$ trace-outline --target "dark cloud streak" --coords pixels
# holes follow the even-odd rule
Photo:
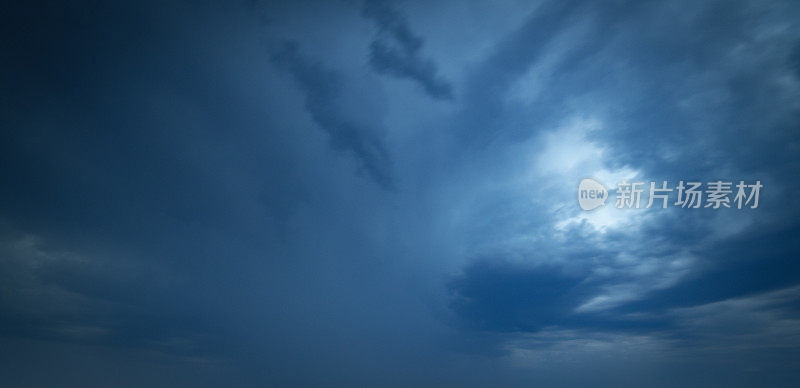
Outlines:
[[[374,181],[384,188],[391,189],[395,187],[392,174],[392,162],[385,147],[376,134],[350,120],[337,104],[344,86],[342,77],[334,71],[326,68],[319,62],[307,57],[301,53],[297,43],[293,42],[283,42],[272,50],[272,57],[275,62],[291,74],[300,89],[305,93],[306,107],[313,118],[325,132],[329,134],[334,148],[352,152],[361,166]]]
[[[423,58],[419,55],[423,45],[423,40],[411,31],[405,18],[387,2],[382,0],[368,0],[364,2],[363,15],[374,20],[379,29],[379,33],[375,40],[370,44],[370,63],[375,71],[382,74],[388,74],[400,78],[409,78],[420,84],[428,95],[434,99],[449,100],[453,98],[453,88],[451,84],[440,76],[436,66],[432,60]]]

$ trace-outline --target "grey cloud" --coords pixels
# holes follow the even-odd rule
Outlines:
[[[93,13],[58,5],[31,27],[23,17],[11,28],[36,34],[13,34],[9,97],[14,105],[2,118],[0,215],[15,231],[0,230],[0,335],[0,363],[18,371],[4,381],[53,385],[46,373],[70,382],[187,385],[227,361],[238,370],[203,381],[210,386],[327,385],[586,385],[595,383],[587,369],[610,367],[618,386],[667,386],[675,370],[686,371],[685,380],[709,379],[708,364],[724,360],[711,381],[796,381],[795,365],[768,370],[766,360],[796,362],[796,344],[787,350],[744,348],[735,356],[771,373],[730,373],[727,358],[691,359],[701,349],[723,349],[749,321],[732,317],[757,315],[756,342],[780,343],[784,335],[796,336],[797,296],[762,294],[798,285],[797,174],[796,35],[780,28],[795,15],[786,3],[776,11],[748,13],[755,5],[742,3],[592,3],[545,1],[509,35],[487,37],[498,43],[484,52],[472,47],[451,57],[478,59],[464,82],[449,84],[423,55],[424,42],[390,3],[366,3],[362,14],[379,26],[377,38],[366,37],[373,70],[417,83],[433,98],[455,98],[444,113],[393,82],[358,90],[347,77],[375,77],[352,52],[318,47],[346,42],[365,28],[347,4],[329,3],[319,9],[294,2],[264,2],[280,36],[303,41],[264,51],[256,18],[224,6],[197,3],[166,10],[161,5],[104,5]],[[597,231],[587,221],[560,228],[554,225],[571,214],[573,195],[560,204],[561,179],[537,176],[534,155],[542,148],[535,135],[573,116],[596,117],[603,125],[589,139],[603,150],[604,168],[635,167],[647,178],[745,178],[771,171],[761,210],[746,213],[753,225],[722,240],[713,234],[745,223],[743,218],[716,219],[712,211],[648,211],[649,219],[635,227]],[[595,310],[575,311],[588,300],[616,292],[620,299]],[[539,92],[520,102],[510,92],[525,88],[530,69]],[[41,237],[41,244],[17,250],[18,229]],[[642,347],[652,347],[657,364],[631,366]],[[381,100],[382,87],[393,105],[383,112],[367,102]],[[295,84],[306,106],[293,102],[294,91],[273,86]],[[663,361],[670,356],[690,360],[683,370]],[[369,178],[361,180],[350,172],[350,156]],[[501,22],[517,19],[492,6]],[[330,157],[325,139],[346,158]],[[657,377],[628,381],[635,372]],[[321,131],[300,131],[312,121]],[[766,305],[748,307],[763,295]],[[445,46],[436,58],[454,54]],[[120,377],[103,374],[121,368]]]
[[[509,111],[506,107],[505,100],[507,91],[543,53],[554,36],[567,26],[567,19],[581,4],[577,1],[557,1],[541,4],[521,27],[508,36],[502,38],[473,73],[466,82],[460,125],[456,127],[457,135],[467,143],[481,148],[497,139],[507,130],[504,120],[508,120]],[[557,101],[547,101],[539,107],[532,107],[542,115],[537,118],[540,124],[551,118],[558,108]]]
[[[382,0],[366,0],[363,7],[363,14],[376,22],[380,32],[370,45],[370,63],[375,71],[379,73],[392,75],[401,78],[408,78],[417,82],[430,97],[437,99],[449,100],[453,98],[453,88],[451,84],[440,76],[436,66],[432,60],[423,58],[420,53],[424,41],[411,31],[405,18],[387,2]]]

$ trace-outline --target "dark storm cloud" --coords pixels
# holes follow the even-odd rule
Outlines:
[[[610,168],[636,167],[645,179],[676,181],[680,179],[762,179],[771,181],[773,193],[796,191],[797,157],[798,133],[787,129],[797,125],[796,91],[786,77],[796,38],[776,34],[769,49],[762,50],[757,37],[786,20],[779,7],[757,10],[717,3],[666,9],[657,4],[645,3],[597,7],[582,2],[548,2],[539,7],[521,27],[505,37],[467,83],[464,109],[455,130],[467,144],[483,146],[500,138],[509,143],[527,140],[571,114],[600,114],[606,126],[588,138],[608,149],[605,161]],[[548,291],[575,289],[559,281],[558,271],[545,276],[554,283],[542,282],[529,268],[506,266],[504,272],[483,264],[471,264],[449,284],[454,296],[451,308],[465,326],[496,333],[497,344],[485,339],[479,353],[508,344],[507,331],[542,332],[539,320],[564,329],[658,335],[684,340],[693,336],[671,309],[704,305],[797,286],[797,267],[790,258],[799,254],[792,236],[798,234],[797,223],[789,214],[798,214],[797,201],[775,198],[753,214],[754,224],[719,240],[712,237],[748,221],[732,218],[722,225],[708,222],[713,215],[706,211],[657,214],[635,230],[614,230],[597,236],[574,227],[563,243],[575,249],[552,253],[565,268],[594,268],[607,265],[613,275],[593,276],[582,272],[579,295],[566,300],[561,294],[547,296],[560,310],[554,311],[536,297],[541,294],[532,284],[547,284]],[[640,275],[651,268],[617,266],[615,258],[622,254],[658,267],[680,255],[696,257],[698,261],[675,275],[661,274],[677,284],[650,289],[662,276]],[[538,86],[545,91],[520,104],[508,95],[538,65]],[[610,307],[577,311],[593,295],[622,298]],[[523,292],[514,279],[530,277],[529,289]],[[796,305],[781,305],[781,314],[795,314]],[[731,55],[742,50],[737,65],[730,66]],[[553,233],[533,228],[522,236]],[[657,27],[644,27],[658,19]],[[491,287],[480,287],[485,283],[497,283]]]
[[[3,15],[2,107],[0,143],[0,374],[7,385],[252,386],[328,385],[547,386],[568,385],[669,386],[679,374],[690,386],[795,381],[800,323],[797,203],[798,139],[797,6],[790,2],[676,3],[547,1],[537,5],[463,3],[439,15],[440,7],[420,2],[410,14],[399,4],[368,0],[357,12],[346,3],[263,2],[254,16],[252,6],[150,3],[28,5]],[[601,230],[575,212],[572,174],[635,169],[643,179],[763,179],[762,208],[738,212],[646,210]],[[445,109],[394,83],[374,82],[372,71],[412,81],[434,99],[449,101]],[[413,30],[428,12],[443,25],[425,27],[439,49],[426,54],[423,35]],[[449,68],[465,68],[464,78],[444,77],[431,58],[455,61]],[[591,121],[598,127],[574,139],[558,129]],[[569,161],[600,149],[594,168]],[[353,160],[369,179],[353,175]],[[465,45],[461,36],[487,35]]]
[[[303,55],[295,42],[285,42],[273,50],[274,61],[289,72],[306,96],[306,107],[313,118],[330,136],[332,145],[338,149],[352,152],[366,172],[380,185],[388,189],[393,188],[392,163],[383,144],[374,133],[367,130],[350,120],[337,104],[344,86],[342,78],[334,71],[326,68],[319,62]]]
[[[702,252],[707,261],[691,278],[673,287],[655,293],[646,299],[623,307],[624,311],[658,311],[671,308],[693,306],[778,290],[798,285],[800,277],[800,265],[793,258],[800,255],[800,243],[793,238],[800,230],[797,225],[772,227],[732,239],[728,239]]]
[[[502,261],[480,260],[468,266],[461,275],[451,281],[448,287],[453,297],[450,308],[463,319],[476,329],[501,332],[510,331],[535,331],[547,326],[560,323],[578,303],[577,287],[583,279],[564,275],[557,270],[542,268],[521,268]]]
[[[235,257],[243,266],[258,267],[293,210],[304,196],[297,170],[303,163],[291,163],[291,141],[280,134],[255,106],[266,102],[256,94],[244,93],[232,75],[225,84],[213,81],[222,74],[236,74],[229,66],[242,70],[234,55],[225,64],[213,64],[206,46],[213,38],[196,45],[198,36],[145,11],[146,5],[74,4],[40,8],[31,3],[4,16],[14,20],[4,24],[27,32],[3,41],[17,77],[8,77],[10,92],[4,95],[15,115],[3,116],[2,146],[0,212],[3,224],[0,267],[7,281],[2,298],[5,314],[0,329],[3,335],[136,348],[154,347],[156,351],[194,357],[219,355],[219,339],[235,348],[237,341],[225,328],[233,307],[250,301],[243,296],[254,289],[233,284],[228,259]],[[212,27],[218,21],[196,8],[195,21]],[[161,18],[175,17],[175,4],[161,4]],[[261,55],[259,67],[270,64],[268,56]],[[256,38],[246,42],[258,47]]]
[[[431,98],[448,100],[453,98],[453,88],[451,84],[440,76],[436,66],[432,60],[423,58],[420,52],[423,45],[423,40],[412,32],[405,17],[396,10],[389,2],[382,0],[368,0],[364,2],[363,11],[364,16],[374,20],[379,29],[379,33],[375,40],[370,44],[370,63],[376,72],[395,76],[399,78],[408,78],[419,83]]]
[[[393,186],[390,162],[379,136],[352,119],[338,106],[343,85],[339,75],[295,52],[279,50],[274,58],[264,48],[257,19],[236,6],[149,4],[45,7],[43,16],[24,26],[37,34],[13,36],[10,66],[21,73],[10,82],[13,115],[3,117],[2,146],[0,221],[10,224],[1,232],[0,272],[2,276],[0,333],[14,347],[4,347],[4,359],[39,348],[29,343],[61,344],[76,354],[74,370],[90,372],[89,365],[106,354],[130,354],[131,377],[122,373],[115,380],[160,382],[148,360],[161,358],[174,374],[200,367],[216,371],[242,368],[227,384],[255,385],[380,380],[354,365],[378,371],[403,359],[408,366],[408,347],[424,348],[423,335],[398,341],[399,333],[417,333],[421,313],[402,291],[414,287],[407,281],[402,285],[377,261],[393,258],[379,243],[383,217],[371,196]],[[62,386],[96,380],[76,372]],[[369,179],[355,176],[348,158],[352,155]],[[64,374],[66,360],[49,366],[49,373]],[[300,104],[286,97],[297,84]],[[330,144],[348,154],[344,159],[330,151]],[[189,375],[180,384],[203,385]],[[315,371],[297,376],[300,369]],[[84,346],[98,349],[81,353]]]
[[[518,263],[514,264],[504,259],[480,259],[470,263],[447,284],[450,295],[450,308],[466,329],[500,333],[513,332],[537,332],[548,327],[618,331],[636,331],[662,329],[667,322],[662,319],[655,320],[631,319],[605,312],[583,313],[574,311],[589,297],[598,292],[607,282],[593,278],[588,271],[577,272],[554,266],[534,266]],[[582,255],[604,255],[602,251],[589,252]]]

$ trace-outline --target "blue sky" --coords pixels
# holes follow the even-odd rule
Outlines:
[[[20,4],[3,13],[0,137],[0,386],[350,386],[789,386],[800,377],[800,201],[800,24],[800,5],[790,1],[506,1],[311,1],[173,2]],[[577,182],[589,176],[613,188],[618,181],[760,181],[763,185],[758,209],[616,209],[612,203],[587,213],[576,203]]]

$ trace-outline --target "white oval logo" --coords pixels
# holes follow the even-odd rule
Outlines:
[[[587,178],[580,181],[578,189],[578,200],[580,207],[584,210],[592,210],[605,204],[608,197],[608,192],[602,184],[594,179]]]

